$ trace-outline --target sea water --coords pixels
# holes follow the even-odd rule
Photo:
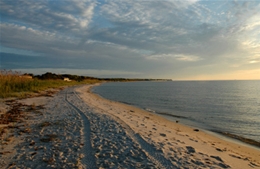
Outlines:
[[[260,142],[260,81],[178,81],[156,82],[147,81],[149,82],[130,82],[124,83],[120,82],[110,83],[105,83],[92,89],[94,93],[98,94],[105,98],[129,104],[163,115],[170,120],[177,120],[190,126],[202,128],[208,130],[226,132],[250,139]]]

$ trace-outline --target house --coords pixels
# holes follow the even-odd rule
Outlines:
[[[32,79],[33,77],[29,75],[24,75],[20,76],[20,78]]]
[[[72,81],[68,78],[64,78],[64,81],[69,81],[67,82]]]

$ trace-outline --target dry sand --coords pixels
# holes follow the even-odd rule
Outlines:
[[[104,99],[90,92],[89,90],[91,86],[86,86],[66,88],[53,97],[39,97],[23,100],[10,104],[9,109],[16,104],[21,103],[20,108],[23,113],[22,121],[14,123],[3,124],[8,127],[1,137],[0,162],[0,168],[233,168],[237,169],[254,168],[260,168],[260,150],[252,148],[221,139],[200,130],[196,131],[192,128],[173,122],[167,120],[159,116],[132,106]],[[4,113],[9,106],[1,106]]]

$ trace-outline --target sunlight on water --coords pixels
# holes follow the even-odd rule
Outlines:
[[[106,98],[130,104],[159,113],[169,114],[177,116],[185,117],[185,119],[180,119],[183,123],[212,130],[215,130],[227,132],[255,140],[260,141],[260,81],[189,81],[179,82],[141,82],[119,83],[106,83],[94,88],[93,91]]]

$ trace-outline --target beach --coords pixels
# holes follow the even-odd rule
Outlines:
[[[5,114],[12,108],[19,106],[20,113],[19,117],[20,121],[6,123],[0,125],[5,128],[1,135],[0,168],[234,168],[238,169],[251,168],[260,168],[260,153],[259,149],[240,144],[227,140],[222,139],[213,135],[196,128],[192,128],[181,124],[177,121],[173,122],[155,114],[129,105],[108,100],[90,92],[92,85],[86,85],[82,86],[66,88],[58,92],[45,96],[34,97],[22,100],[6,101],[1,103],[1,114]]]

